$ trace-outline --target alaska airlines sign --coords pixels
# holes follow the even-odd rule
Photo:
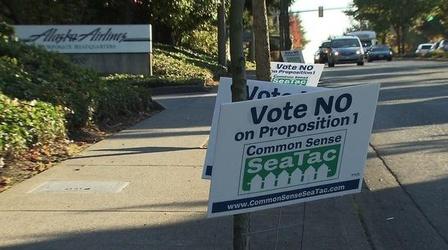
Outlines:
[[[14,26],[17,37],[22,41],[26,43],[42,46],[48,50],[63,53],[147,53],[152,51],[151,36],[151,25],[17,25]]]

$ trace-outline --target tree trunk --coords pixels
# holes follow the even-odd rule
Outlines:
[[[218,8],[218,63],[223,66],[227,66],[226,46],[227,40],[226,32],[225,13],[225,0],[221,0],[221,1]]]
[[[290,50],[291,46],[291,42],[289,28],[289,15],[288,10],[289,4],[289,0],[280,0],[280,25],[279,29],[280,33],[280,49],[283,50]]]
[[[401,29],[401,53],[404,55],[406,53],[405,49],[406,33],[406,28],[402,26]]]
[[[232,83],[232,101],[235,102],[247,100],[245,72],[245,63],[243,49],[243,20],[244,0],[231,0],[230,17],[230,45],[231,61]],[[236,250],[249,250],[249,214],[233,215],[233,248]]]
[[[398,55],[399,54],[401,55],[402,52],[401,51],[401,35],[400,26],[395,26],[394,28],[397,36],[396,39],[397,47],[398,51]]]
[[[265,0],[252,0],[253,16],[253,26],[255,41],[255,50],[256,72],[256,79],[261,80],[270,81],[270,56],[269,39],[268,24],[267,15],[266,4]]]
[[[246,91],[246,86],[245,61],[243,47],[243,20],[244,0],[231,0],[230,19],[230,43],[231,61],[232,83],[232,100],[233,102],[246,100],[247,96]]]

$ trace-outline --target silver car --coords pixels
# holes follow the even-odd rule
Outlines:
[[[358,37],[352,36],[343,36],[341,37],[336,37],[331,40],[330,51],[328,57],[328,66],[333,68],[336,64],[355,63],[360,66],[364,65],[364,51],[361,43]]]

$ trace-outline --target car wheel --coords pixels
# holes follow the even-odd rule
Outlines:
[[[333,63],[328,63],[328,67],[334,67],[336,65]]]
[[[391,57],[386,60],[388,61],[392,61],[392,57]]]
[[[364,64],[363,60],[362,62],[357,62],[358,67],[359,66],[363,66]]]
[[[372,62],[374,60],[370,59],[367,59],[368,62]]]

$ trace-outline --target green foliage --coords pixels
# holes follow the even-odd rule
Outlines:
[[[108,84],[116,84],[120,83],[137,89],[138,91],[147,92],[149,88],[168,86],[203,85],[212,81],[226,72],[225,68],[217,64],[216,58],[204,53],[196,52],[183,48],[159,44],[156,44],[154,48],[154,64],[153,66],[154,76],[150,76],[126,74],[115,74],[107,76],[103,78]]]
[[[4,41],[8,41],[14,35],[14,31],[12,27],[8,25],[4,22],[0,22],[0,39]]]
[[[160,23],[161,27],[166,27],[172,31],[172,35],[175,44],[179,44],[179,43],[184,35],[188,34],[204,25],[211,23],[212,21],[216,19],[217,7],[218,0],[203,0],[199,1],[191,0],[167,0],[163,1],[151,1],[151,9],[153,13],[153,20],[151,20],[153,24]]]
[[[125,84],[131,85],[135,85],[143,88],[147,90],[148,89],[159,87],[172,86],[199,85],[204,85],[204,79],[194,78],[183,79],[181,78],[172,78],[160,76],[146,76],[142,75],[122,74],[114,74],[104,77],[104,80],[108,82],[121,82]]]
[[[20,101],[16,99],[11,99],[0,92],[0,157],[4,157],[7,155],[17,155],[27,149],[39,146],[48,145],[50,146],[66,138],[65,120],[63,107],[56,106],[43,102],[34,100],[29,102],[27,101]]]
[[[398,52],[401,54],[406,52],[406,43],[412,43],[409,31],[419,25],[421,19],[427,17],[433,8],[438,5],[441,0],[437,1],[415,0],[397,0],[393,1],[387,0],[353,0],[353,9],[346,14],[352,15],[356,20],[362,22],[368,22],[369,26],[371,27],[384,38],[391,33],[395,34],[396,43],[398,46]],[[407,48],[411,48],[415,47],[413,43],[411,46],[407,46]]]
[[[217,39],[218,30],[216,26],[207,26],[207,27],[200,29],[195,30],[190,33],[185,35],[182,39],[182,45],[195,51],[216,56],[218,55],[218,37]]]
[[[55,53],[51,53],[39,48],[28,46],[18,42],[8,41],[10,42],[0,41],[0,89],[9,96],[21,99],[28,100],[38,99],[47,102],[66,107],[71,111],[67,115],[70,129],[78,128],[84,126],[91,116],[91,111],[94,107],[94,99],[99,90],[98,87],[99,78],[94,72],[84,69],[72,64],[64,57]]]
[[[57,106],[62,106],[66,108],[67,125],[69,132],[73,132],[89,124],[96,125],[115,119],[119,116],[148,111],[151,107],[151,101],[150,92],[134,86],[118,82],[110,83],[101,79],[97,73],[80,67],[71,63],[63,56],[59,54],[48,52],[43,49],[10,40],[2,39],[0,43],[0,89],[5,95],[22,100],[38,100],[47,102]]]
[[[154,75],[167,79],[178,80],[194,79],[201,80],[205,83],[212,81],[225,72],[225,68],[219,65],[216,58],[206,54],[194,52],[183,48],[157,44],[154,49],[153,56],[154,54],[154,68],[153,66]]]
[[[96,99],[96,108],[93,113],[95,122],[97,120],[100,126],[106,123],[113,122],[118,119],[122,119],[125,117],[130,117],[140,112],[147,112],[155,108],[151,98],[151,90],[138,85],[126,80],[121,77],[116,78],[110,78],[106,81],[102,81],[100,90]]]
[[[43,0],[36,1],[23,0],[5,1],[0,1],[0,17],[4,17],[7,22],[15,24],[103,24],[152,23],[154,31],[154,40],[168,42],[174,44],[179,44],[183,36],[204,25],[212,23],[216,18],[217,4],[217,0],[203,0],[199,1],[193,0],[140,0],[136,1],[130,0]]]
[[[448,52],[440,51],[441,50],[437,50],[435,51],[434,51],[430,53],[425,54],[424,58],[448,58]]]

